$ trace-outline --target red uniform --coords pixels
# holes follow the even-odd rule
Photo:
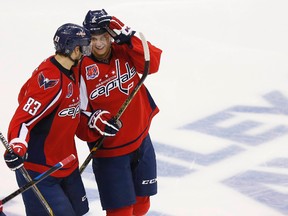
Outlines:
[[[19,105],[10,123],[8,133],[8,141],[11,143],[19,142],[28,144],[28,157],[24,164],[26,169],[41,173],[57,163],[71,154],[73,154],[77,157],[75,142],[74,137],[80,118],[79,111],[79,76],[61,66],[53,56],[42,62],[38,68],[33,73],[30,79],[22,87],[18,97]],[[51,175],[55,177],[65,177],[72,173],[78,166],[78,160],[69,164],[62,169]]]
[[[93,112],[98,109],[107,110],[113,115],[116,115],[119,109],[130,93],[140,80],[138,73],[143,73],[144,67],[144,53],[141,40],[135,36],[132,36],[131,40],[133,47],[131,48],[126,44],[120,45],[112,44],[112,55],[108,62],[100,62],[91,56],[83,58],[80,67],[81,81],[80,79],[81,93],[81,109]],[[145,86],[143,84],[120,118],[124,126],[119,131],[115,137],[106,137],[101,148],[95,152],[95,157],[113,157],[127,154],[137,149],[140,145],[148,133],[152,118],[157,114],[159,110]],[[91,142],[97,140],[101,135],[94,129],[90,129],[87,125],[88,119],[85,115],[81,114],[81,122],[77,134],[80,139]],[[158,71],[162,51],[148,42],[150,53],[150,69],[149,73],[154,73]]]

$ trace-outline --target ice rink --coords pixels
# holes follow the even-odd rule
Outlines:
[[[148,77],[145,83],[160,109],[160,113],[155,117],[150,132],[157,153],[159,193],[151,199],[151,209],[147,216],[281,216],[288,215],[288,25],[288,0],[282,0],[129,0],[114,1],[110,0],[60,1],[13,0],[9,1],[0,0],[0,24],[1,28],[0,51],[0,68],[1,74],[0,85],[1,95],[0,118],[0,131],[6,136],[9,122],[17,106],[17,98],[20,88],[39,64],[43,60],[54,53],[52,37],[60,25],[70,22],[81,25],[88,10],[104,9],[137,31],[143,32],[147,39],[163,50],[162,60],[159,72]],[[87,216],[106,215],[101,209],[97,188],[90,166],[82,173],[90,204],[90,211]],[[0,200],[18,189],[14,173],[7,168],[3,159],[4,147],[0,148],[1,159],[0,164]],[[22,200],[20,195],[4,205],[4,212],[9,216],[21,216],[25,214]],[[88,148],[84,142],[77,140],[80,161],[84,160],[88,154]]]

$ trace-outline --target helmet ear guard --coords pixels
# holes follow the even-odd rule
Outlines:
[[[86,45],[80,46],[80,50],[83,55],[87,56],[91,55],[92,48],[90,43],[87,47]]]

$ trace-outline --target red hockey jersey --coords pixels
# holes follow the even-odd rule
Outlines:
[[[79,76],[64,68],[51,56],[40,64],[40,65],[33,73],[31,77],[23,86],[20,91],[18,99],[19,105],[10,123],[8,131],[8,141],[11,143],[19,142],[28,144],[28,157],[24,164],[24,168],[42,173],[46,170],[71,154],[74,154],[77,158],[76,148],[74,138],[77,127],[80,119],[79,108]],[[78,161],[73,162],[51,175],[57,177],[65,177],[74,171],[78,166]]]
[[[99,62],[92,56],[84,57],[80,65],[80,71],[81,77],[80,81],[81,109],[92,112],[98,109],[107,110],[114,116],[127,98],[129,94],[134,88],[140,80],[138,73],[143,73],[144,69],[144,53],[141,40],[134,35],[131,40],[133,48],[123,45],[112,44],[112,54],[109,62]],[[123,123],[123,127],[119,131],[114,137],[106,137],[101,148],[96,151],[95,157],[110,157],[123,155],[132,152],[138,148],[148,133],[152,118],[157,114],[159,110],[146,87],[142,85],[123,114],[120,119]],[[101,137],[95,129],[90,129],[87,125],[88,119],[85,115],[81,114],[81,119],[77,134],[80,139],[91,142],[96,140]],[[149,73],[153,73],[157,72],[160,64],[160,59],[162,51],[148,42],[150,53],[150,69]]]

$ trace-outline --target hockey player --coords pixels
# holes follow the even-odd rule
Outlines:
[[[156,165],[155,153],[149,134],[149,129],[152,119],[159,111],[150,94],[143,84],[121,117],[121,121],[116,122],[112,120],[121,106],[140,79],[138,73],[142,73],[144,69],[144,53],[141,40],[135,36],[135,32],[115,17],[107,14],[105,10],[88,11],[83,24],[91,32],[92,55],[83,58],[80,65],[81,77],[80,83],[81,89],[81,108],[92,113],[90,117],[82,115],[77,135],[80,139],[89,141],[88,145],[92,148],[101,136],[106,136],[102,146],[95,152],[92,163],[102,206],[108,216],[137,216],[146,214],[150,206],[150,196],[157,194]],[[158,71],[162,51],[148,42],[151,57],[150,74]]]
[[[16,171],[16,177],[19,187],[27,183],[17,168],[23,167],[23,161],[25,166],[32,179],[66,157],[71,154],[77,155],[74,137],[80,120],[79,107],[79,75],[73,70],[83,55],[83,50],[87,50],[89,46],[91,38],[89,31],[81,26],[69,23],[59,26],[56,32],[53,39],[56,51],[55,55],[49,57],[41,63],[21,89],[18,98],[19,105],[10,123],[8,131],[8,138],[9,144],[13,150],[13,153],[5,152],[4,156],[7,166],[11,169]],[[77,159],[37,184],[40,191],[49,204],[55,215],[61,215],[78,216],[83,215],[89,211],[87,197],[79,171],[79,163]],[[28,190],[22,194],[27,216],[38,216],[47,215],[46,211],[34,194],[32,190]]]

